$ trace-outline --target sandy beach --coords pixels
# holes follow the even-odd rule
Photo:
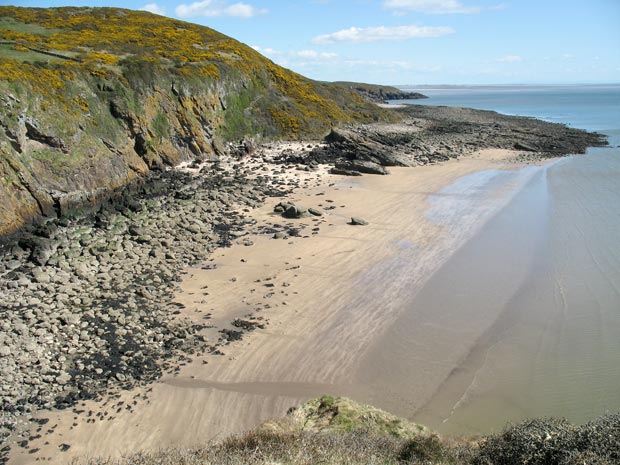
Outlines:
[[[419,347],[420,371],[407,393],[378,392],[364,370],[364,360],[371,345],[375,354],[387,332],[430,276],[525,184],[537,170],[514,161],[514,151],[487,150],[447,162],[412,168],[392,168],[389,176],[344,177],[327,174],[326,170],[295,173],[306,181],[288,200],[324,211],[324,216],[290,220],[274,216],[275,199],[248,214],[260,224],[278,222],[305,226],[299,236],[276,240],[267,235],[243,236],[230,248],[218,249],[204,266],[187,269],[175,300],[184,305],[182,314],[210,326],[204,335],[215,342],[223,329],[237,330],[229,323],[238,318],[259,326],[221,348],[222,353],[197,356],[175,375],[167,375],[147,389],[134,389],[102,402],[86,401],[75,411],[41,412],[56,429],[31,443],[37,453],[13,450],[10,464],[32,463],[33,458],[51,459],[53,463],[68,462],[76,457],[119,456],[130,451],[159,449],[168,446],[198,446],[209,440],[246,430],[267,419],[284,414],[289,407],[321,394],[347,395],[359,401],[385,406],[402,405],[395,413],[410,416],[424,406],[498,315],[486,314],[442,353],[431,353],[432,347]],[[354,226],[347,223],[353,215],[368,220],[368,226]]]

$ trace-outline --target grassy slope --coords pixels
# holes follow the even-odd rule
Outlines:
[[[278,138],[320,137],[338,122],[390,119],[390,114],[363,100],[358,94],[328,84],[315,82],[276,65],[249,47],[212,29],[143,12],[108,8],[69,8],[43,9],[0,7],[0,235],[15,230],[37,215],[53,213],[54,209],[70,211],[138,178],[155,165],[170,165],[198,156],[216,157],[222,151],[223,143],[248,136],[269,139]]]
[[[352,92],[344,92],[327,84],[315,82],[276,65],[249,47],[209,28],[143,12],[106,8],[73,8],[39,9],[0,7],[0,41],[17,43],[11,47],[6,44],[0,57],[0,79],[16,82],[29,83],[45,97],[55,89],[63,88],[63,82],[86,76],[128,83],[136,77],[148,88],[153,78],[150,74],[166,74],[169,79],[194,88],[216,88],[224,82],[239,80],[244,85],[230,101],[234,111],[239,103],[246,103],[256,120],[257,130],[265,130],[271,135],[317,134],[334,122],[359,119],[368,120],[384,117],[384,113],[369,105]],[[39,53],[39,63],[32,61],[38,53],[31,50],[49,51],[79,59],[78,63]],[[238,128],[234,124],[226,129],[233,135],[242,135],[245,131],[235,133]],[[140,76],[132,76],[137,64],[146,71]],[[41,80],[41,67],[36,65],[44,65],[46,79]],[[227,122],[232,122],[232,117],[227,117]]]

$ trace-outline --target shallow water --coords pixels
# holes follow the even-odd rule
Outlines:
[[[499,428],[506,422],[533,416],[564,416],[576,422],[583,422],[607,411],[617,411],[620,407],[620,305],[620,205],[617,201],[620,158],[599,153],[585,157],[573,157],[557,163],[538,176],[496,217],[434,276],[413,304],[438,308],[447,298],[441,295],[446,282],[450,282],[451,295],[462,293],[462,300],[450,303],[462,312],[475,306],[482,312],[488,304],[501,309],[495,322],[475,344],[456,372],[449,376],[427,405],[415,415],[416,419],[444,432],[483,432]],[[526,273],[520,280],[517,275],[519,268]]]
[[[534,416],[562,416],[576,422],[584,422],[608,411],[620,411],[620,239],[620,131],[612,129],[620,120],[610,121],[605,119],[619,110],[611,107],[598,114],[579,115],[575,122],[581,122],[590,129],[603,129],[610,137],[611,147],[591,149],[587,155],[567,157],[537,172],[516,196],[430,278],[386,336],[369,351],[364,367],[381,362],[371,371],[376,387],[385,386],[386,398],[382,405],[445,433],[483,433],[501,428],[508,422]],[[400,407],[396,398],[406,399],[408,386],[419,384],[430,366],[454,363],[455,369],[448,371],[438,390],[423,399],[423,406],[411,402]],[[564,104],[546,118],[553,120],[559,115],[571,113]],[[437,215],[430,206],[431,217],[444,222],[448,213]],[[442,209],[459,211],[459,203],[447,204]],[[447,189],[462,190],[464,179]]]

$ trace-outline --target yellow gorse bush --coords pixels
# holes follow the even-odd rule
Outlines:
[[[210,28],[144,12],[112,8],[26,8],[0,6],[0,19],[6,27],[0,27],[0,41],[13,48],[4,57],[0,49],[0,79],[21,83],[37,89],[45,98],[54,94],[50,90],[59,89],[77,76],[89,76],[101,79],[116,79],[126,84],[130,81],[152,87],[154,74],[161,80],[167,76],[184,78],[190,82],[212,84],[221,81],[234,87],[239,91],[238,83],[242,82],[255,93],[243,105],[259,101],[259,108],[255,108],[257,114],[265,115],[285,134],[295,135],[322,130],[332,122],[350,120],[355,113],[339,105],[322,85],[275,64],[251,48]],[[85,112],[89,111],[87,102],[73,100],[74,94],[70,92],[63,103]],[[351,101],[356,110],[364,105],[352,97]],[[230,120],[240,124],[242,117],[238,114]],[[260,93],[267,93],[270,98],[256,99]],[[64,98],[58,91],[59,101]],[[245,110],[236,107],[237,112]]]

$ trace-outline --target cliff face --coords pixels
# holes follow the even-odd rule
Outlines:
[[[276,137],[293,138],[324,135],[334,123],[345,121],[370,121],[386,118],[386,114],[354,93],[331,85],[312,81],[276,65],[248,47],[211,29],[143,12],[106,8],[75,8],[39,9],[0,7],[0,235],[15,231],[34,218],[71,212],[98,201],[116,189],[140,178],[151,169],[197,158],[216,157],[225,150],[226,142],[246,137],[270,139]]]

